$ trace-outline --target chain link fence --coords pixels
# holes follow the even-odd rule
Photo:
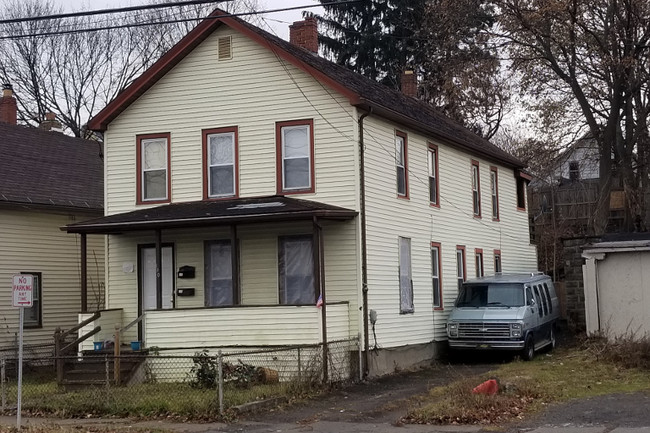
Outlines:
[[[169,415],[203,419],[221,417],[231,408],[247,403],[276,397],[289,398],[311,392],[323,384],[325,372],[329,383],[353,380],[358,376],[359,342],[355,339],[329,342],[327,346],[327,369],[323,368],[323,345],[310,345],[264,348],[222,347],[169,349],[152,348],[138,352],[126,352],[117,357],[111,352],[94,352],[72,357],[25,357],[22,397],[22,409],[31,413],[45,413],[63,416],[111,415],[120,416],[154,416]],[[17,403],[17,358],[5,357],[0,360],[0,387],[1,407],[4,412],[15,410]],[[62,381],[57,379],[57,363],[61,363]]]

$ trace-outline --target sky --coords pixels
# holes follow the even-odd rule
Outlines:
[[[302,19],[302,11],[311,11],[317,13],[322,13],[322,7],[309,7],[320,3],[316,0],[257,0],[262,9],[269,10],[305,6],[305,8],[266,14],[264,16],[267,22],[272,28],[273,32],[284,39],[288,39],[288,27],[291,23]],[[63,7],[64,11],[68,12],[82,10],[92,10],[142,5],[150,3],[146,0],[53,0],[53,4]]]

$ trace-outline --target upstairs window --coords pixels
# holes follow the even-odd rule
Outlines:
[[[278,194],[303,193],[314,192],[314,148],[313,119],[282,122],[276,123],[278,190]]]
[[[431,206],[439,206],[439,194],[438,171],[438,147],[432,144],[429,144],[428,153],[429,186],[429,198]]]
[[[142,135],[137,137],[137,163],[139,174],[138,173],[137,198],[139,203],[147,202],[156,203],[169,201],[170,180],[169,171],[170,151],[169,146],[170,134],[150,134],[148,135]]]
[[[569,164],[569,176],[570,180],[575,181],[579,180],[580,179],[580,175],[579,162],[577,161],[570,161]]]
[[[480,182],[479,163],[476,161],[472,161],[472,191],[473,209],[473,213],[475,217],[481,217],[481,205],[480,186]]]
[[[498,172],[496,167],[491,167],[490,172],[491,187],[492,209],[492,216],[493,220],[498,221],[499,219],[499,211],[498,188]]]
[[[397,188],[397,197],[408,198],[408,171],[407,148],[407,134],[396,130],[395,143],[395,156],[396,166]]]
[[[516,182],[517,204],[517,209],[522,211],[526,210],[526,187],[527,183],[531,178],[530,176],[522,172],[516,172],[515,177],[516,175]]]
[[[205,186],[205,191],[204,198],[212,198],[237,197],[238,167],[237,168],[238,155],[237,128],[232,128],[222,128],[203,131]]]

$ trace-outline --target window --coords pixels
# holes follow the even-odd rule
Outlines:
[[[396,164],[397,186],[397,191],[398,197],[408,198],[408,171],[407,148],[407,136],[404,132],[396,131],[395,142],[395,151],[396,149],[395,158]]]
[[[207,130],[203,130],[204,162],[204,198],[237,197],[238,182],[238,150],[237,127]]]
[[[141,135],[137,137],[137,165],[138,169],[137,194],[137,202],[142,203],[146,202],[157,203],[169,201],[170,179],[169,172],[170,150],[169,146],[170,134],[157,134]]]
[[[551,298],[548,286],[546,283],[543,283],[544,290],[546,294],[547,300],[548,298],[548,303],[549,313],[552,313],[553,311],[552,299]]]
[[[580,179],[579,161],[570,161],[569,164],[569,179],[575,181]]]
[[[314,275],[313,248],[312,237],[308,235],[302,236],[285,236],[279,238],[279,292],[280,304],[287,305],[308,305],[316,303],[316,295]]]
[[[438,171],[438,147],[432,144],[429,144],[428,153],[429,184],[429,194],[430,204],[434,206],[439,206],[439,194]]]
[[[539,293],[539,289],[537,285],[532,287],[534,288],[533,289],[535,298],[537,304],[539,317],[543,317],[543,312],[542,301]]]
[[[481,206],[480,189],[480,185],[479,162],[472,160],[472,188],[473,208],[473,212],[475,217],[481,217]]]
[[[305,193],[314,192],[314,150],[313,119],[303,120],[276,123],[277,157],[278,193]]]
[[[501,273],[502,271],[501,252],[500,250],[494,250],[494,272],[497,273]]]
[[[522,172],[516,172],[517,209],[522,211],[526,209],[526,187],[527,181],[531,179],[530,176]]]
[[[457,258],[457,275],[458,285],[459,291],[463,283],[466,279],[465,258],[465,246],[457,246],[456,254]]]
[[[499,219],[499,212],[498,189],[498,169],[495,167],[491,167],[490,172],[491,187],[492,209],[492,216],[493,220],[498,221]]]
[[[476,249],[475,252],[475,259],[476,277],[483,277],[484,275],[483,262],[483,250],[481,249]]]
[[[431,245],[432,278],[433,298],[433,304],[434,308],[442,308],[442,296],[441,273],[441,253],[440,255],[441,244],[432,242]]]
[[[42,274],[39,272],[23,272],[20,274],[32,275],[33,279],[32,307],[24,309],[24,328],[38,328],[42,327]]]
[[[205,306],[221,306],[234,305],[238,303],[237,296],[234,291],[232,268],[232,253],[231,242],[227,240],[211,241],[205,243],[205,255],[204,259],[205,267]]]
[[[411,270],[411,240],[408,238],[399,237],[399,277],[400,299],[400,312],[401,314],[414,312],[413,296],[413,288]]]
[[[545,316],[548,314],[548,305],[546,296],[542,287],[543,286],[539,286],[539,290],[542,301],[543,313],[544,317]]]

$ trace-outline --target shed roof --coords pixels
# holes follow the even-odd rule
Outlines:
[[[136,80],[123,91],[89,122],[89,127],[94,130],[105,131],[109,123],[168,72],[221,25],[225,25],[249,37],[272,51],[280,57],[310,74],[316,79],[347,97],[352,105],[368,110],[372,109],[374,113],[410,127],[428,135],[513,168],[524,168],[524,163],[466,128],[448,118],[428,104],[387,87],[305,50],[223,11],[217,9],[189,33]]]
[[[103,207],[103,162],[100,156],[102,143],[67,136],[61,133],[42,130],[37,128],[0,123],[0,204],[36,205],[40,206],[101,211]]]

